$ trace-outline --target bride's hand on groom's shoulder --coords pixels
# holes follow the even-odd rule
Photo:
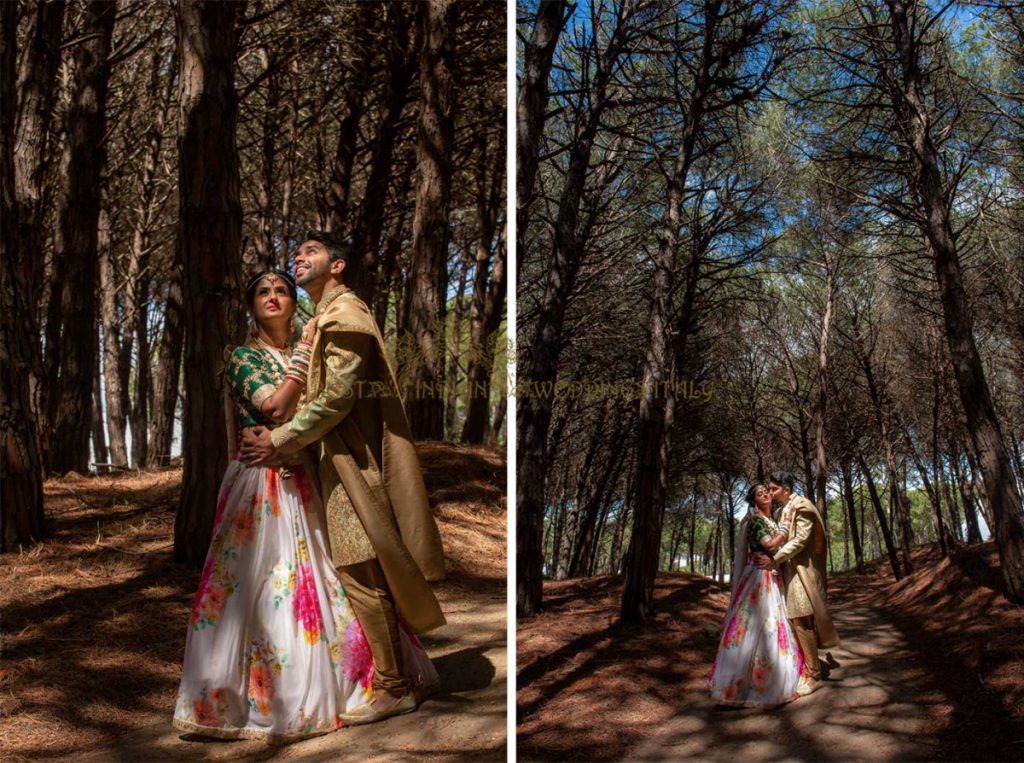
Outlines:
[[[303,330],[302,336],[302,340],[307,342],[312,343],[320,315],[314,315],[306,324]]]

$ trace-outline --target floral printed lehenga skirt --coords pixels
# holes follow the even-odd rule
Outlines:
[[[743,567],[724,621],[724,630],[716,657],[708,679],[712,698],[722,704],[742,706],[776,706],[796,699],[799,687],[807,681],[803,655],[786,616],[785,600],[776,573],[748,564]]]
[[[219,494],[212,540],[193,605],[173,725],[180,730],[223,738],[258,737],[274,744],[325,733],[344,725],[338,716],[370,699],[373,659],[367,640],[331,564],[324,533],[318,487],[305,467],[249,467],[235,459],[228,466]],[[401,640],[407,673],[418,695],[437,686],[438,675],[415,636],[402,628]]]

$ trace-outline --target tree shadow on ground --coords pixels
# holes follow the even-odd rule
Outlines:
[[[771,712],[758,709],[727,710],[714,706],[707,694],[706,677],[716,650],[728,594],[710,579],[684,575],[659,575],[656,593],[658,615],[644,626],[624,625],[616,617],[621,581],[613,578],[547,583],[544,614],[519,623],[518,734],[520,758],[526,760],[704,759],[753,761],[786,759],[809,760],[866,759],[905,760],[1006,759],[1007,751],[965,754],[964,740],[954,743],[968,705],[947,680],[949,670],[966,671],[969,667],[947,659],[945,667],[927,661],[913,630],[896,627],[887,612],[875,611],[848,595],[841,584],[831,594],[844,645],[831,651],[839,663],[820,692]],[[991,720],[997,708],[992,702],[982,713]],[[937,649],[930,658],[941,661],[943,653]]]

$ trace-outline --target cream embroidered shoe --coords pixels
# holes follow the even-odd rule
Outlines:
[[[815,692],[821,687],[821,681],[809,680],[805,682],[801,682],[797,689],[797,696],[806,696]]]
[[[409,692],[389,707],[383,710],[374,709],[372,702],[365,703],[348,713],[338,715],[343,723],[348,726],[361,725],[380,721],[395,716],[411,712],[417,709],[416,699],[413,693]]]

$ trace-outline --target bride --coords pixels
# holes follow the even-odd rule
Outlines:
[[[246,286],[246,300],[256,323],[249,342],[235,349],[227,363],[226,379],[229,428],[232,456],[219,491],[211,544],[193,604],[173,725],[180,730],[221,738],[256,737],[275,744],[328,732],[344,725],[338,716],[370,700],[373,659],[366,638],[331,564],[326,543],[315,457],[307,451],[275,466],[248,466],[237,458],[235,433],[243,427],[259,425],[271,428],[292,417],[304,387],[315,320],[309,322],[293,353],[288,345],[297,304],[296,284],[291,275],[275,270],[257,274]],[[438,683],[437,674],[415,636],[401,630],[402,650],[413,689]]]
[[[717,654],[708,679],[712,698],[721,704],[744,706],[776,706],[790,701],[801,695],[808,681],[801,651],[791,629],[777,571],[758,568],[747,559],[754,552],[773,552],[787,540],[792,522],[792,516],[784,516],[778,524],[771,518],[772,495],[766,485],[754,484],[745,497],[750,509],[740,526],[731,578],[732,592],[724,623],[724,629]]]

